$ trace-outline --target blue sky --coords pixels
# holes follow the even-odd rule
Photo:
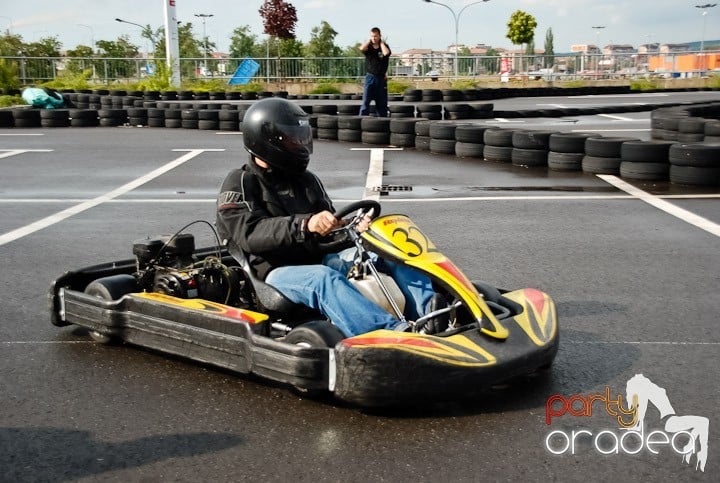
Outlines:
[[[519,9],[530,13],[537,19],[536,46],[542,48],[548,28],[553,28],[555,52],[569,51],[571,45],[576,43],[629,44],[636,46],[650,41],[675,43],[701,40],[704,25],[706,39],[720,39],[720,6],[709,9],[706,18],[696,6],[707,1],[659,0],[616,1],[612,0],[492,0],[467,7],[459,17],[459,42],[470,46],[481,43],[498,47],[513,48],[506,36],[506,24],[512,12]],[[412,48],[445,49],[455,41],[454,19],[449,9],[420,0],[290,0],[298,12],[297,37],[303,41],[309,40],[312,28],[326,20],[337,32],[336,44],[345,47],[365,39],[371,26],[379,26],[396,53]],[[0,0],[0,29],[20,34],[27,42],[51,35],[57,36],[66,49],[81,44],[89,45],[92,39],[113,40],[124,33],[144,51],[148,42],[140,38],[140,28],[114,21],[118,17],[143,25],[162,26],[164,0],[117,0],[113,1],[67,0],[56,2],[29,0]],[[226,51],[233,28],[248,25],[253,33],[262,38],[262,22],[258,12],[262,0],[176,0],[179,20],[194,22],[197,37],[202,36],[202,22],[193,15],[201,13],[214,15],[206,21],[206,34],[222,50]],[[472,1],[444,0],[443,2],[457,12]],[[592,26],[605,26],[596,30]]]

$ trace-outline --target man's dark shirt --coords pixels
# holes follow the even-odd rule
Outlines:
[[[383,55],[381,47],[375,48],[371,43],[368,48],[364,53],[365,57],[365,64],[366,72],[381,77],[385,76],[389,63],[390,52],[387,56]],[[389,46],[386,45],[390,51]]]

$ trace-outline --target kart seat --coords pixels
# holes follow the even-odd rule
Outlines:
[[[318,314],[318,312],[302,304],[298,304],[292,301],[274,287],[259,278],[250,264],[248,258],[242,249],[233,244],[227,244],[228,251],[239,264],[251,284],[259,305],[268,312],[273,312],[283,314]]]

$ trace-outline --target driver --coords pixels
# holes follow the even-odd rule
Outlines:
[[[254,103],[246,112],[243,123],[244,146],[250,154],[249,162],[228,174],[221,187],[217,207],[217,229],[230,248],[242,248],[259,278],[263,279],[292,301],[316,309],[329,319],[348,337],[379,329],[409,330],[408,324],[400,321],[360,293],[346,278],[348,263],[344,260],[353,259],[347,252],[355,249],[349,240],[342,253],[328,253],[321,242],[323,238],[343,223],[333,215],[335,210],[320,180],[307,169],[313,145],[312,132],[308,115],[297,105],[283,98],[267,98]],[[430,278],[405,266],[385,261],[385,265],[406,297],[406,316],[410,321],[439,307],[445,300],[434,292]],[[438,316],[430,320],[425,327],[425,333],[434,333],[447,326],[447,317]],[[370,219],[367,215],[356,227],[361,232],[367,229]]]

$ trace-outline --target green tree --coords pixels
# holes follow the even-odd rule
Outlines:
[[[203,45],[202,40],[196,39],[193,30],[193,26],[191,22],[178,24],[178,33],[179,55],[180,59],[198,59],[202,57],[202,49]],[[195,77],[197,70],[197,61],[182,62],[180,68],[182,77]],[[164,30],[156,43],[155,58],[165,58],[166,44]]]
[[[535,18],[526,12],[517,9],[511,16],[507,24],[508,29],[506,37],[515,45],[529,44],[534,38],[534,31],[537,26],[537,22]]]
[[[54,36],[41,38],[37,41],[30,43],[24,45],[24,54],[29,57],[60,57],[60,50],[63,44]]]
[[[20,61],[15,59],[0,59],[0,87],[8,89],[15,89],[19,87],[21,83],[19,78],[20,68]],[[13,35],[6,31],[3,35],[0,35],[0,57],[16,57],[22,54],[23,48],[23,43],[21,35]]]
[[[88,69],[93,69],[93,62],[94,52],[91,46],[78,45],[75,49],[68,50],[66,53],[67,60],[65,64],[65,69],[68,73],[75,74],[79,74]]]
[[[343,52],[334,42],[338,32],[334,30],[328,22],[322,21],[320,26],[313,27],[311,31],[311,36],[309,41],[305,48],[306,57],[339,57]]]
[[[330,72],[330,66],[335,66],[335,62],[322,59],[330,57],[340,57],[343,50],[335,45],[334,40],[338,33],[332,28],[328,22],[322,21],[320,26],[314,27],[311,32],[311,36],[310,40],[305,46],[305,56],[313,58],[306,61],[304,67],[305,73],[316,75],[332,75]]]
[[[507,24],[508,30],[506,37],[515,45],[520,45],[528,43],[534,39],[534,31],[537,26],[537,21],[533,16],[521,10],[516,10],[511,16]]]
[[[257,44],[257,35],[252,34],[249,26],[245,25],[234,29],[231,38],[229,53],[231,58],[244,58],[248,56],[255,57],[264,56],[264,54],[260,52],[259,46]]]
[[[121,35],[116,41],[101,40],[97,41],[96,45],[100,51],[100,55],[111,58],[103,62],[102,68],[105,72],[106,77],[119,78],[124,78],[136,75],[137,69],[136,63],[125,59],[136,58],[139,53],[139,47],[131,43],[127,35]]]
[[[545,65],[548,67],[552,67],[554,64],[554,37],[553,33],[552,28],[549,28],[546,33],[544,46],[545,54]]]

